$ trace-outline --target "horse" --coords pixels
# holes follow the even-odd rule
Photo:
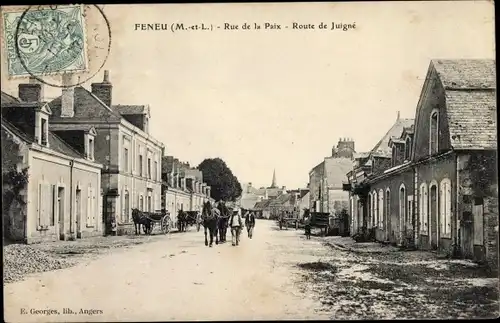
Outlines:
[[[152,227],[151,225],[152,221],[143,212],[136,208],[132,208],[132,217],[134,224],[135,229],[135,233],[136,235],[140,234],[140,227],[142,224],[145,234],[151,234]]]
[[[202,214],[202,218],[204,229],[205,241],[205,245],[212,247],[213,243],[213,239],[215,235],[215,242],[217,246],[219,244],[218,233],[218,224],[220,216],[220,212],[217,208],[213,208],[209,200],[203,204]],[[207,230],[209,230],[210,238],[210,244],[208,243],[207,236]]]
[[[222,243],[226,242],[227,232],[229,222],[229,218],[231,214],[231,212],[227,206],[221,201],[220,203],[219,201],[218,207],[217,207],[221,214],[220,218],[219,219],[219,226],[218,224],[219,235],[221,243]]]
[[[179,210],[178,213],[178,219],[177,217],[178,222],[178,226],[179,232],[185,232],[187,229],[187,214],[183,210]]]

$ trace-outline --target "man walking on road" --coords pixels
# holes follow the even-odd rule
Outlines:
[[[243,227],[243,223],[240,209],[237,206],[234,210],[233,208],[233,213],[229,221],[229,226],[231,227],[232,241],[232,245],[235,246],[239,245],[240,236],[242,227]]]
[[[245,220],[245,225],[247,229],[248,235],[249,238],[252,239],[254,227],[255,227],[255,217],[253,212],[249,212],[246,217]]]

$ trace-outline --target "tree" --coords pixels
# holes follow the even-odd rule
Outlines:
[[[203,181],[211,187],[211,197],[217,201],[234,201],[241,196],[242,188],[238,180],[223,160],[219,158],[210,159],[206,159],[200,163],[197,168],[203,173]]]

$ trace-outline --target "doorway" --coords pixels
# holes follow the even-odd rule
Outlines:
[[[438,202],[437,204],[438,195],[437,186],[433,184],[430,188],[430,194],[429,198],[430,198],[429,204],[430,210],[429,214],[430,234],[430,248],[434,250],[438,249],[438,229],[439,225],[438,214]]]
[[[64,208],[64,187],[58,187],[57,192],[57,208],[58,212],[59,232],[59,236],[60,240],[65,240],[65,235],[66,227],[65,229]]]

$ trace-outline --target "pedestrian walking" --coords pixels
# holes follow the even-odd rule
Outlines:
[[[310,239],[311,233],[311,220],[310,215],[305,215],[304,217],[305,231],[306,239]]]
[[[254,227],[255,227],[255,216],[253,212],[251,212],[247,214],[245,221],[245,225],[247,229],[248,236],[251,240],[252,239]]]
[[[243,223],[241,214],[241,210],[237,207],[233,209],[233,213],[229,221],[229,226],[231,227],[232,241],[232,245],[235,246],[239,245],[241,230],[243,226]]]

